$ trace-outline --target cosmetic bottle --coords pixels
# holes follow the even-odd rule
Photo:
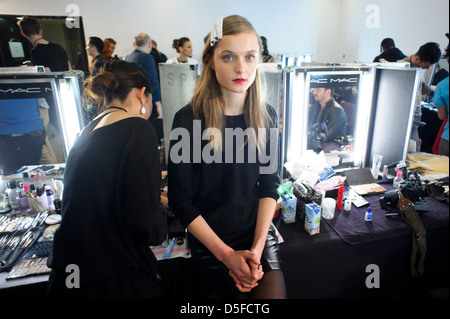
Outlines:
[[[366,222],[371,222],[372,220],[372,212],[371,207],[368,207],[364,218]]]
[[[0,214],[7,213],[11,211],[10,202],[8,196],[6,192],[7,188],[6,184],[4,181],[3,171],[4,170],[0,169]]]
[[[351,207],[352,203],[350,199],[346,199],[344,202],[344,212],[349,213],[350,213],[351,209]]]
[[[12,210],[16,210],[16,212],[19,208],[17,200],[17,189],[16,182],[14,181],[12,181],[6,185],[7,187],[6,192],[8,196]]]
[[[4,193],[6,190],[6,184],[4,180],[3,170],[0,167],[0,193]]]
[[[48,203],[47,196],[44,188],[37,188],[36,191],[36,198],[35,198],[38,204],[38,205],[42,208],[40,209],[44,211],[48,209]]]
[[[31,210],[31,208],[29,202],[28,197],[25,191],[24,192],[24,188],[19,188],[19,190],[17,193],[17,200],[19,208],[20,213],[22,214],[26,214],[30,212]]]
[[[344,189],[344,185],[341,185],[338,189],[337,206],[337,210],[341,211],[343,207],[343,197]]]
[[[45,186],[45,191],[47,198],[48,204],[48,208],[52,210],[55,210],[54,201],[54,194],[50,187],[51,186],[47,186],[49,185]]]
[[[402,173],[400,169],[396,168],[395,171],[396,169],[396,176],[393,181],[393,186],[396,188],[398,188],[398,186],[402,181],[403,183]]]

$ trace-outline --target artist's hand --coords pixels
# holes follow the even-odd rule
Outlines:
[[[259,265],[260,263],[255,253],[247,250],[243,251],[234,251],[230,252],[226,259],[225,258],[224,263],[230,271],[229,273],[235,282],[238,289],[242,292],[248,292],[252,289],[258,285],[257,280],[254,275],[250,263],[253,263],[254,265]],[[252,267],[256,270],[257,266]]]

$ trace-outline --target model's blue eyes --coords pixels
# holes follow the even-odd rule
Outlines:
[[[233,61],[234,59],[235,61],[235,57],[232,55],[226,55],[223,57],[224,61],[229,62]],[[246,61],[249,62],[253,62],[255,59],[256,58],[255,55],[249,55],[245,57]]]

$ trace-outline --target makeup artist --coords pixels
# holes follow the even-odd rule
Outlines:
[[[160,201],[161,170],[155,130],[147,120],[152,110],[152,100],[150,84],[144,71],[135,64],[119,60],[108,63],[100,73],[88,80],[85,93],[104,108],[103,112],[84,128],[70,152],[66,165],[62,206],[62,222],[55,235],[53,253],[48,264],[52,270],[49,280],[49,296],[60,298],[69,297],[80,298],[154,298],[159,292],[156,259],[149,246],[161,244],[165,238],[167,229],[165,216]],[[75,288],[66,287],[68,281]]]

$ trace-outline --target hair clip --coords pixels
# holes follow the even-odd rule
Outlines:
[[[211,31],[210,40],[211,47],[212,47],[222,38],[223,34],[223,16],[213,23]]]

